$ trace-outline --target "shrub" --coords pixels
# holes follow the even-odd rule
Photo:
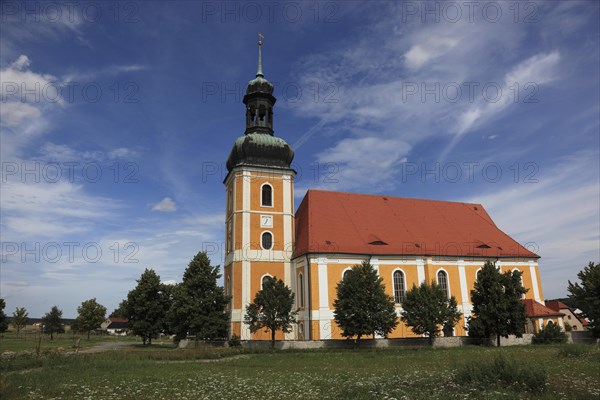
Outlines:
[[[240,347],[241,345],[241,338],[237,335],[234,334],[228,341],[229,348],[230,347]]]
[[[568,340],[566,335],[559,326],[550,321],[546,326],[541,328],[539,332],[535,333],[532,339],[532,344],[543,344],[560,343],[564,343]]]
[[[510,387],[512,389],[518,391],[527,391],[535,393],[541,393],[546,389],[547,373],[540,365],[529,365],[509,360],[501,355],[492,360],[479,360],[459,367],[455,374],[455,379],[458,384],[476,384],[486,386]]]

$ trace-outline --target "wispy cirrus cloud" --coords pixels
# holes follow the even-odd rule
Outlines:
[[[558,163],[540,168],[540,174],[533,183],[522,183],[517,187],[500,187],[496,190],[492,189],[481,195],[460,199],[460,201],[482,203],[494,219],[498,226],[523,244],[528,244],[530,248],[541,256],[540,267],[546,293],[564,293],[567,279],[574,279],[577,271],[587,265],[587,261],[597,261],[600,256],[598,245],[600,241],[600,234],[598,230],[600,193],[599,177],[600,165],[600,153],[596,150],[588,150],[561,157]]]

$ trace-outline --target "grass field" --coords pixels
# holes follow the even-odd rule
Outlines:
[[[54,334],[54,340],[50,340],[50,336],[30,333],[22,333],[18,335],[13,332],[8,332],[0,336],[0,353],[7,351],[21,352],[22,351],[36,351],[36,347],[40,345],[40,351],[56,351],[59,347],[68,350],[72,349],[78,338],[80,338],[80,348],[83,349],[91,347],[103,342],[112,341],[123,341],[142,342],[139,338],[133,337],[129,337],[101,335],[91,335],[89,341],[86,335],[75,335],[68,333],[58,334]]]
[[[132,343],[127,349],[96,354],[69,355],[49,353],[42,357],[20,356],[5,357],[0,364],[1,379],[0,399],[239,399],[469,399],[597,399],[600,395],[600,352],[596,346],[567,345],[561,346],[519,346],[503,348],[468,347],[444,349],[416,348],[263,352],[250,352],[239,348],[223,349],[212,348],[180,350],[164,345],[145,347]]]

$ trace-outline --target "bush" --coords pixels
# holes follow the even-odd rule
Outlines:
[[[241,347],[241,338],[237,335],[234,334],[228,341],[229,348],[230,347]]]
[[[457,370],[455,374],[455,379],[458,384],[474,384],[486,386],[510,387],[511,389],[519,391],[527,391],[535,393],[540,393],[546,390],[547,372],[541,366],[533,364],[529,365],[507,359],[500,355],[493,360],[480,360],[464,365]]]
[[[472,317],[468,317],[468,325],[466,328],[468,331],[468,336],[474,338],[490,338],[488,337],[490,336],[485,334],[485,330],[483,325],[479,319]]]
[[[543,344],[560,343],[564,343],[568,340],[566,335],[559,326],[550,321],[546,326],[541,328],[539,332],[535,333],[532,339],[532,344]]]

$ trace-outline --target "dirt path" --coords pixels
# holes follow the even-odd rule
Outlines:
[[[133,345],[136,343],[128,342],[102,342],[90,348],[87,348],[79,351],[79,354],[89,354],[122,349]]]
[[[249,358],[249,355],[236,355],[234,356],[226,357],[210,359],[197,359],[179,360],[157,361],[158,363],[163,364],[169,364],[192,363],[204,363],[223,362],[242,359]]]

